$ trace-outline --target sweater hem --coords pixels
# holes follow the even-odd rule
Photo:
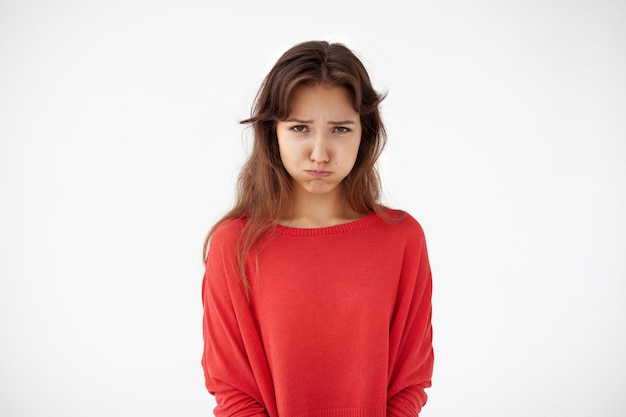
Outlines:
[[[320,409],[302,414],[293,415],[289,417],[385,417],[385,406],[372,406],[370,407],[361,407],[339,408]]]

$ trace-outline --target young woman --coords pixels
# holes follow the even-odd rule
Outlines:
[[[203,283],[204,331],[205,348],[202,360],[208,391],[216,397],[215,416],[324,417],[352,417],[417,416],[427,399],[424,389],[430,386],[433,363],[431,316],[431,275],[423,232],[419,224],[407,213],[383,207],[379,201],[380,184],[375,165],[385,143],[385,132],[378,108],[383,97],[373,89],[368,74],[359,59],[342,44],[315,41],[298,44],[286,52],[271,69],[258,93],[252,117],[242,122],[253,125],[254,147],[240,174],[236,206],[212,228],[205,244],[206,270]]]

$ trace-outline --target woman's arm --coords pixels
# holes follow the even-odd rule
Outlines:
[[[263,400],[263,388],[259,386],[259,381],[266,380],[267,373],[263,367],[263,353],[258,340],[247,302],[236,271],[233,246],[224,241],[218,232],[213,237],[208,255],[205,274],[203,281],[202,296],[204,311],[203,327],[204,341],[204,350],[202,360],[207,390],[214,395],[217,403],[214,413],[216,417],[245,417],[269,415]]]
[[[430,387],[434,358],[432,344],[431,308],[432,285],[431,272],[424,238],[420,228],[419,238],[414,245],[409,242],[402,271],[396,309],[390,331],[390,378],[388,389],[387,416],[408,417],[416,417],[428,399],[424,389]]]

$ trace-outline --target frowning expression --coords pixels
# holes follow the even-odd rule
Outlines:
[[[361,139],[361,126],[359,114],[354,110],[351,98],[347,90],[339,86],[313,85],[298,87],[292,95],[290,114],[285,120],[278,121],[276,129],[282,163],[292,179],[295,193],[303,192],[313,194],[340,193],[342,182],[351,171],[355,164]]]

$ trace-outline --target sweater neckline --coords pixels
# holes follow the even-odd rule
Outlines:
[[[275,230],[277,233],[285,235],[302,237],[321,236],[345,233],[362,229],[375,223],[380,220],[380,216],[376,213],[372,213],[362,218],[338,225],[316,228],[299,228],[286,226],[277,224]]]

